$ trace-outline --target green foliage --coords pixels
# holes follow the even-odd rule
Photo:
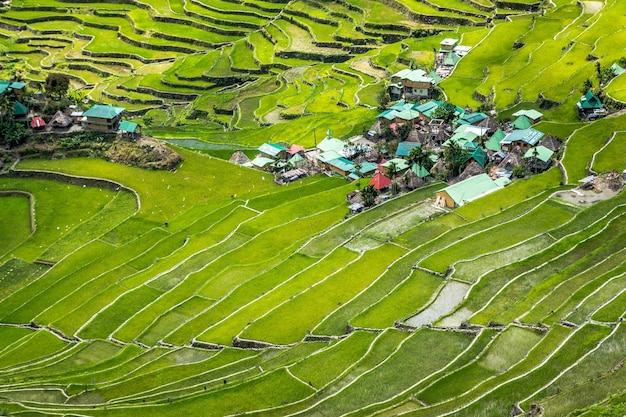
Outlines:
[[[378,195],[378,190],[376,190],[373,186],[369,185],[364,187],[363,187],[361,191],[361,195],[363,202],[366,207],[369,207],[373,205],[375,200]]]
[[[44,86],[46,91],[51,97],[55,97],[58,99],[60,99],[66,95],[70,85],[70,79],[68,75],[60,73],[49,73],[46,78]]]

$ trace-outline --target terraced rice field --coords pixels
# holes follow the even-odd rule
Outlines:
[[[3,238],[0,303],[0,387],[3,411],[16,415],[155,415],[233,415],[243,413],[259,415],[501,415],[509,412],[513,402],[528,410],[532,402],[542,404],[551,415],[567,415],[575,409],[610,406],[609,395],[623,393],[624,373],[620,366],[625,356],[624,309],[625,193],[594,204],[571,204],[560,197],[570,189],[557,167],[445,214],[433,212],[429,198],[445,184],[435,184],[392,200],[362,214],[346,218],[345,195],[355,187],[339,179],[313,178],[279,188],[261,174],[191,153],[184,153],[186,160],[177,172],[147,172],[95,160],[23,161],[17,169],[43,169],[74,174],[91,172],[127,184],[134,193],[33,179],[2,179],[1,188],[29,192],[35,197],[36,231],[28,237],[27,221],[23,233]],[[216,176],[245,176],[233,195],[204,192]],[[29,219],[28,204],[16,197],[1,197],[14,218]],[[566,158],[564,168],[571,184],[578,180],[579,160]],[[76,202],[73,207],[57,205],[48,197],[51,187]],[[65,209],[86,215],[64,214],[75,222],[56,228],[60,217],[46,214]],[[204,181],[193,180],[202,164]],[[604,143],[597,141],[597,155],[602,155]]]
[[[602,64],[611,65],[622,53],[610,45],[619,44],[623,31],[619,24],[611,31],[602,31],[623,16],[621,3],[614,1],[591,9],[569,0],[553,2],[540,17],[524,12],[538,9],[539,3],[523,1],[466,3],[454,0],[423,2],[393,0],[384,5],[370,0],[326,2],[201,2],[130,2],[126,4],[22,0],[0,13],[2,61],[19,70],[26,80],[42,81],[49,70],[70,74],[74,88],[84,90],[93,101],[125,106],[130,116],[148,115],[156,121],[152,132],[163,137],[178,133],[171,126],[197,126],[199,117],[215,122],[214,128],[197,133],[207,141],[250,144],[251,138],[245,132],[307,115],[320,126],[326,115],[350,112],[354,124],[345,133],[361,132],[375,113],[362,111],[376,107],[387,76],[409,64],[431,70],[438,42],[445,37],[459,38],[463,44],[476,47],[474,52],[460,63],[455,75],[442,84],[450,100],[478,107],[480,98],[492,97],[497,108],[503,109],[521,102],[548,101],[562,105],[546,112],[546,120],[574,121],[573,103],[578,99],[578,88],[586,78],[594,76],[594,61],[586,58],[596,55]],[[617,100],[622,100],[620,81],[615,80],[606,91]],[[557,56],[561,58],[544,67],[544,56]],[[305,141],[313,143],[314,132],[308,127]],[[436,35],[421,38],[423,29]],[[514,50],[510,46],[517,41],[524,46]]]
[[[154,115],[153,134],[184,145],[202,139],[232,148],[294,138],[306,146],[330,126],[338,138],[360,131],[372,118],[385,77],[408,64],[431,63],[440,39],[452,36],[475,48],[442,85],[449,98],[460,105],[476,105],[474,92],[492,96],[498,109],[535,102],[538,95],[562,104],[547,111],[540,128],[567,139],[561,165],[446,213],[432,207],[432,196],[446,184],[437,182],[350,217],[344,199],[356,186],[337,178],[313,177],[279,188],[269,175],[178,148],[186,161],[174,172],[147,171],[89,158],[20,161],[16,169],[107,179],[95,187],[90,181],[0,176],[0,411],[14,416],[139,416],[322,415],[509,416],[515,403],[526,411],[539,404],[548,416],[618,416],[625,404],[626,312],[626,194],[622,191],[610,199],[579,198],[571,191],[589,171],[623,170],[624,115],[584,124],[572,124],[579,86],[594,72],[592,53],[605,65],[619,58],[625,3],[615,0],[579,7],[574,1],[556,0],[540,15],[523,13],[540,5],[530,1],[460,1],[361,0],[288,2],[201,0],[110,3],[16,0],[0,14],[0,61],[21,66],[29,80],[43,80],[46,69],[72,74],[74,87],[86,89],[94,100],[123,105],[134,114]],[[605,89],[619,101],[623,74]],[[441,31],[424,39],[411,36],[418,28]],[[195,110],[207,113],[197,121],[187,119]],[[513,51],[512,44],[518,39],[525,45]]]

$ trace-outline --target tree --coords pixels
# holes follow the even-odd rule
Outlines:
[[[355,173],[358,177],[357,187],[360,188],[361,182],[361,174],[360,170],[362,169],[362,164],[357,162],[357,163],[354,164]]]
[[[79,105],[85,98],[87,94],[88,93],[84,90],[71,90],[67,92],[67,96],[73,105]]]
[[[370,207],[374,204],[375,200],[378,195],[378,190],[371,185],[368,185],[361,190],[361,197],[363,201],[363,203],[366,207]]]
[[[145,127],[149,128],[152,126],[153,122],[153,117],[151,116],[144,116],[143,119],[142,119],[145,126]]]
[[[593,88],[593,84],[591,80],[592,79],[587,78],[584,82],[582,87],[580,91],[583,95]]]
[[[24,125],[15,121],[13,117],[13,103],[9,99],[8,94],[3,94],[0,98],[0,144],[5,145],[9,145],[10,147],[21,144],[26,140],[28,133]]]
[[[537,174],[537,165],[538,157],[539,153],[538,152],[537,147],[534,147],[532,151],[532,155],[534,167],[534,173]]]
[[[433,165],[431,158],[431,151],[425,150],[420,146],[411,149],[407,159],[411,166],[411,164],[415,163],[427,170],[430,171]]]
[[[444,151],[444,162],[446,163],[446,167],[451,175],[451,176],[455,176],[459,175],[461,166],[468,152],[461,148],[459,144],[453,141],[451,141]]]
[[[391,161],[387,167],[385,167],[385,175],[391,179],[392,180],[397,176],[398,172],[398,167],[396,163]]]
[[[455,118],[456,106],[449,102],[445,102],[437,108],[434,112],[434,116],[435,118],[444,120],[445,123],[450,123]]]
[[[68,75],[64,74],[56,73],[51,73],[46,77],[45,84],[45,89],[47,93],[51,96],[56,96],[57,99],[60,99],[66,95],[69,88],[70,83],[70,79]]]

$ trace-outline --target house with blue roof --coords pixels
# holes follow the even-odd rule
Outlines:
[[[500,141],[501,149],[508,152],[512,151],[514,149],[520,149],[524,152],[533,147],[544,137],[544,133],[532,128],[527,128],[529,129],[514,130],[507,135]]]
[[[120,107],[109,105],[104,105],[96,104],[83,113],[83,125],[88,129],[111,132],[116,132],[121,119],[121,114],[125,111],[125,107]]]
[[[407,159],[412,149],[422,146],[418,143],[414,142],[409,142],[405,141],[399,143],[396,150],[396,157],[399,158],[403,159]]]

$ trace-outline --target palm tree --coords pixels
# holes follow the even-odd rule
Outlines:
[[[375,200],[378,195],[378,190],[371,185],[368,185],[361,190],[361,196],[363,203],[366,207],[369,207],[373,205]]]
[[[385,166],[385,175],[391,179],[392,180],[397,176],[398,172],[398,167],[396,163],[395,162],[391,162],[386,168]]]
[[[467,151],[463,150],[458,143],[451,140],[449,144],[444,151],[444,160],[448,169],[452,176],[457,176],[459,173],[460,167],[463,161],[464,157]]]
[[[415,164],[420,166],[429,171],[432,167],[433,163],[431,159],[432,152],[425,150],[420,146],[414,148],[410,151],[407,159],[410,165]]]
[[[360,188],[361,182],[361,174],[362,164],[357,162],[354,165],[355,172],[358,177],[357,187]]]

